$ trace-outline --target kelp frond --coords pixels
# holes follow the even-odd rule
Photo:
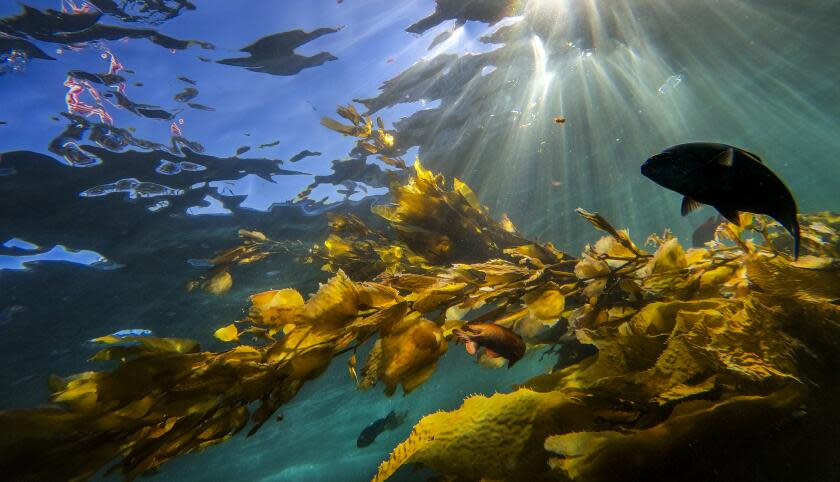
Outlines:
[[[742,229],[728,224],[718,231],[718,240],[703,248],[685,250],[673,236],[656,237],[656,251],[647,253],[600,215],[580,210],[580,214],[607,235],[576,257],[521,237],[506,217],[496,222],[463,181],[448,183],[416,163],[408,183],[391,185],[393,204],[375,210],[389,225],[380,233],[351,215],[332,215],[328,239],[299,255],[335,274],[307,299],[294,288],[252,294],[246,318],[216,329],[215,337],[234,346],[220,353],[201,351],[194,341],[170,338],[99,339],[106,346],[91,359],[118,361],[116,368],[51,379],[52,403],[47,407],[0,412],[6,434],[0,441],[0,462],[12,480],[85,479],[109,465],[131,480],[175,457],[222,442],[248,426],[252,435],[308,381],[321,374],[337,354],[353,350],[348,367],[351,380],[362,390],[382,383],[386,395],[410,392],[430,378],[457,330],[469,323],[495,323],[514,331],[531,350],[572,340],[595,347],[598,355],[525,382],[513,393],[467,399],[460,409],[428,415],[382,465],[374,480],[384,480],[405,463],[420,463],[451,477],[501,479],[556,476],[597,481],[613,471],[619,454],[633,454],[633,462],[620,470],[638,470],[664,463],[688,440],[783,417],[814,393],[815,364],[800,363],[811,339],[823,339],[821,346],[837,348],[840,338],[837,246],[840,218],[830,214],[803,216],[803,257],[795,263],[783,254],[775,226],[755,218]],[[230,267],[300,250],[260,233],[244,231],[241,243],[210,260],[219,271],[207,282],[221,292]],[[367,134],[369,120],[348,107],[341,115],[353,123],[352,135]],[[355,349],[366,342],[373,347],[357,372]],[[748,238],[757,232],[763,242]]]

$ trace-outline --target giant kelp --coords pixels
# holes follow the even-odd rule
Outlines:
[[[669,233],[649,238],[654,251],[646,251],[596,213],[578,212],[607,235],[577,257],[520,237],[509,220],[495,221],[465,184],[455,179],[451,184],[416,163],[409,182],[390,186],[394,205],[376,208],[388,225],[378,230],[351,216],[333,215],[327,241],[302,255],[336,274],[307,300],[295,289],[269,290],[252,296],[246,317],[216,331],[216,338],[237,345],[225,352],[203,352],[194,341],[171,338],[99,338],[103,347],[91,360],[117,364],[112,369],[51,378],[52,402],[48,407],[0,412],[6,430],[0,440],[0,460],[13,480],[86,478],[109,464],[130,480],[177,456],[222,442],[248,426],[252,435],[308,381],[322,373],[336,355],[372,343],[366,362],[357,373],[354,354],[349,370],[360,389],[382,383],[388,396],[401,387],[407,394],[432,376],[454,330],[470,322],[495,322],[522,335],[531,349],[573,338],[596,347],[599,353],[577,364],[528,380],[514,393],[472,397],[457,411],[427,415],[381,467],[375,480],[384,480],[405,463],[422,463],[452,477],[507,479],[530,477],[595,480],[614,474],[629,477],[669,462],[689,439],[712,444],[731,429],[748,430],[756,425],[785,419],[805,401],[821,395],[817,384],[827,366],[812,360],[832,355],[814,351],[813,339],[829,350],[840,340],[836,261],[837,216],[815,215],[802,225],[813,242],[803,245],[808,254],[794,264],[780,247],[763,240],[775,238],[778,228],[745,216],[742,228],[727,223],[707,247],[685,251]],[[262,233],[244,231],[243,244],[218,255],[213,263],[221,267],[258,261],[278,252],[300,254],[303,249],[270,239]],[[797,290],[786,289],[777,274],[796,276]],[[634,455],[630,463],[615,461],[629,452]]]
[[[722,445],[743,450],[761,446],[755,438],[731,435],[752,432],[766,436],[766,427],[778,427],[802,415],[801,406],[826,403],[816,384],[830,373],[840,322],[838,269],[831,255],[836,248],[834,215],[808,215],[812,255],[798,262],[753,239],[744,241],[742,229],[729,224],[719,230],[718,236],[736,244],[726,247],[716,241],[706,248],[684,251],[672,236],[650,238],[659,247],[652,256],[635,247],[624,232],[613,229],[601,216],[581,212],[592,223],[611,234],[586,250],[574,269],[583,284],[584,303],[565,315],[573,335],[581,342],[597,346],[598,354],[576,365],[527,381],[514,393],[469,399],[455,412],[427,415],[381,467],[374,480],[386,480],[403,462],[420,463],[460,478],[594,480],[633,480],[697,470],[697,463],[680,465],[705,450],[727,456],[712,449]],[[767,227],[761,220],[745,219],[750,228],[767,234]],[[817,344],[824,352],[814,352],[815,339],[823,337],[832,341]],[[705,468],[711,471],[717,461],[710,461]]]

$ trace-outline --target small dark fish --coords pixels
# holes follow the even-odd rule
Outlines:
[[[196,81],[187,77],[183,76],[180,76],[176,79],[181,81],[192,85],[196,85],[197,83]]]
[[[363,429],[357,439],[357,447],[365,447],[371,445],[375,440],[379,434],[386,430],[390,430],[395,428],[402,424],[406,416],[406,412],[398,415],[393,409],[388,415],[373,422]]]
[[[705,243],[714,239],[714,235],[717,228],[723,220],[723,217],[717,216],[711,216],[702,224],[695,229],[692,235],[692,243],[694,247],[701,247],[705,245]]]
[[[145,85],[141,82],[135,82],[133,85],[137,87],[142,87]]]
[[[248,146],[240,146],[236,151],[236,156],[240,155],[250,150],[250,147]]]
[[[713,143],[690,143],[671,147],[648,159],[641,167],[642,174],[662,186],[684,195],[680,212],[685,215],[698,208],[701,203],[710,205],[731,222],[738,224],[740,211],[768,215],[784,226],[794,238],[794,256],[798,259],[800,238],[796,202],[785,184],[756,155],[729,145]]]
[[[493,358],[502,357],[508,360],[508,368],[512,367],[515,363],[523,357],[526,349],[525,343],[521,337],[510,329],[491,323],[471,323],[464,326],[461,330],[457,329],[453,330],[453,334],[460,340],[465,342],[467,352],[472,355],[476,353],[478,347],[483,347],[487,355]]]
[[[0,121],[0,125],[5,125],[8,123],[5,121]]]

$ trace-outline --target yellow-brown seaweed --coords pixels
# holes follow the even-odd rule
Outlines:
[[[580,210],[581,215],[608,234],[575,258],[552,247],[521,238],[510,220],[495,221],[467,185],[457,180],[450,186],[416,162],[411,180],[391,187],[394,204],[375,211],[389,222],[389,229],[378,233],[353,216],[332,216],[327,241],[304,254],[335,274],[307,299],[291,288],[252,294],[249,315],[216,331],[217,338],[236,345],[223,353],[201,351],[194,341],[168,338],[98,339],[108,345],[91,359],[117,361],[114,369],[51,378],[52,404],[48,407],[0,412],[5,434],[0,441],[0,463],[11,480],[86,479],[108,464],[131,480],[175,457],[222,442],[249,425],[252,435],[309,380],[323,372],[335,356],[370,342],[373,348],[357,373],[354,355],[348,369],[360,389],[383,383],[387,396],[401,386],[406,394],[430,378],[454,331],[468,321],[500,324],[522,335],[530,349],[574,339],[597,348],[597,354],[569,367],[532,378],[511,394],[468,398],[459,410],[426,416],[380,468],[374,480],[384,480],[405,463],[421,463],[449,476],[473,479],[515,479],[547,477],[583,480],[604,480],[624,453],[636,455],[618,474],[640,473],[679,454],[686,439],[712,444],[735,426],[739,431],[785,418],[806,400],[821,397],[820,389],[807,381],[824,378],[824,366],[802,360],[840,346],[840,310],[834,302],[838,299],[838,217],[830,214],[803,216],[803,254],[810,256],[795,263],[777,246],[774,225],[752,217],[743,229],[725,224],[709,247],[685,251],[671,235],[651,237],[656,250],[648,254],[601,216]],[[242,231],[242,243],[212,259],[218,273],[298,248],[256,232]],[[349,108],[339,113],[360,129],[373,123]],[[253,345],[242,340],[246,332],[261,340]],[[752,232],[765,240],[745,239]]]

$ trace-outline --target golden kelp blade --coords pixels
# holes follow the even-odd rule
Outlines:
[[[362,117],[355,108],[352,103],[345,106],[338,106],[337,113],[354,124],[360,124],[362,121]]]
[[[525,389],[507,394],[497,394],[491,397],[475,396],[466,399],[458,410],[451,412],[438,412],[427,416],[420,420],[408,438],[394,449],[389,459],[381,464],[372,482],[381,482],[393,475],[400,466],[409,463],[417,463],[434,468],[442,473],[469,480],[483,477],[492,480],[538,480],[548,474],[547,455],[533,447],[542,443],[556,424],[572,429],[584,427],[593,420],[583,407],[559,392],[540,393]]]
[[[793,296],[810,301],[817,301],[832,302],[840,300],[840,266],[831,258],[819,258],[803,259],[801,264],[796,265],[777,258],[773,259],[769,258],[752,257],[747,260],[747,275],[750,280],[765,292],[782,296]],[[811,262],[811,267],[802,267],[807,260]]]
[[[320,122],[326,127],[340,133],[347,135],[355,135],[356,130],[356,126],[349,126],[338,122],[332,119],[327,117],[323,117]]]
[[[382,338],[382,361],[379,376],[386,385],[385,391],[387,395],[393,394],[396,389],[397,384],[402,384],[404,393],[408,393],[428,379],[435,370],[437,359],[446,352],[447,344],[438,325],[427,320],[419,319],[407,322],[398,323],[390,328]]]
[[[211,278],[211,279],[205,287],[206,290],[211,293],[217,295],[221,295],[229,291],[233,283],[232,277],[228,271],[222,271]]]
[[[198,342],[189,339],[173,338],[162,338],[149,336],[137,337],[116,337],[112,335],[103,336],[90,341],[110,345],[119,344],[119,346],[113,346],[105,348],[99,351],[88,360],[92,361],[123,360],[145,355],[158,355],[170,353],[194,353],[200,350]]]
[[[257,231],[253,231],[242,229],[238,231],[239,236],[243,238],[250,239],[256,241],[265,241],[268,239],[264,233]]]
[[[625,233],[622,233],[617,230],[598,213],[591,213],[580,208],[576,208],[576,212],[593,224],[597,228],[607,232],[623,246],[631,251],[635,254],[641,254]]]
[[[228,342],[233,341],[238,341],[238,331],[235,324],[230,324],[226,326],[218,329],[214,332],[214,336],[218,339],[222,341]]]
[[[780,391],[767,396],[740,396],[718,402],[699,401],[695,403],[688,403],[662,424],[646,430],[622,431],[575,432],[547,437],[544,448],[556,456],[549,459],[550,467],[570,480],[583,480],[597,482],[609,482],[619,480],[634,480],[639,474],[651,472],[651,468],[672,465],[672,461],[689,455],[690,447],[726,445],[731,433],[744,434],[738,436],[749,439],[755,427],[767,427],[786,417],[792,407],[802,399],[801,393],[793,391]]]

